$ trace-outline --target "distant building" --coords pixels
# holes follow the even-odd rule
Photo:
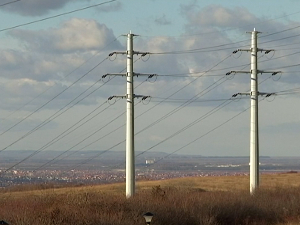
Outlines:
[[[146,165],[153,164],[154,164],[155,160],[151,159],[152,160],[148,159],[146,161]]]

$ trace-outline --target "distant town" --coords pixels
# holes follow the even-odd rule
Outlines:
[[[119,183],[125,181],[125,162],[124,153],[118,152],[113,152],[102,156],[98,158],[91,156],[100,154],[96,151],[89,151],[79,155],[75,154],[67,159],[53,160],[61,152],[53,151],[48,151],[39,155],[39,158],[32,158],[30,161],[18,164],[21,159],[27,154],[32,154],[32,151],[12,151],[6,153],[0,160],[0,169],[1,173],[0,186],[2,188],[18,185],[31,184],[66,184],[79,185],[98,184]],[[176,155],[166,158],[167,153],[152,153],[136,159],[136,180],[161,180],[173,178],[188,177],[217,176],[249,176],[249,157],[208,157],[202,156]],[[260,157],[260,173],[270,173],[297,172],[300,168],[300,157]],[[13,167],[16,163],[17,166]]]

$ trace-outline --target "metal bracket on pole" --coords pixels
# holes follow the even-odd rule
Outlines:
[[[136,55],[141,55],[142,57],[147,55],[151,53],[149,52],[145,52],[133,51],[133,54]],[[116,54],[119,54],[124,55],[128,54],[128,51],[124,52],[125,51],[121,52],[115,52],[117,51],[109,53],[108,57],[109,56],[110,57]]]
[[[129,74],[125,73],[109,73],[101,76],[103,77],[101,78],[106,78],[108,76],[123,76],[121,77],[126,76]],[[152,78],[153,76],[157,76],[157,74],[149,74],[137,73],[133,73],[133,76],[139,77],[140,76],[148,76],[148,78]]]
[[[265,52],[265,54],[267,54],[271,52],[272,51],[276,51],[273,49],[267,49],[269,50],[257,48],[257,52]],[[249,49],[238,49],[232,52],[233,54],[237,54],[236,53],[241,51],[250,52],[254,49],[251,48]]]

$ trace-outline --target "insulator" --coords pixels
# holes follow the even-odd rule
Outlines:
[[[109,53],[109,57],[113,56],[115,53],[116,52],[111,52],[113,53]]]
[[[227,72],[226,75],[229,75],[233,72]]]
[[[238,51],[238,50],[236,50],[232,52],[234,53],[232,54],[236,54]]]

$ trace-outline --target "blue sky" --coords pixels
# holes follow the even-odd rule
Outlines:
[[[30,149],[40,151],[47,149],[66,151],[66,155],[73,151],[98,150],[124,151],[125,124],[125,102],[121,99],[110,105],[106,99],[112,95],[123,95],[126,91],[124,77],[107,78],[97,82],[104,74],[122,72],[126,66],[126,58],[120,55],[116,58],[106,58],[111,51],[126,51],[126,37],[120,36],[131,31],[138,36],[134,40],[134,50],[151,52],[150,57],[136,58],[134,72],[158,74],[157,78],[148,81],[145,76],[135,78],[135,94],[151,95],[153,99],[147,104],[136,99],[136,151],[161,151],[180,154],[193,154],[209,156],[249,156],[249,99],[226,102],[235,93],[249,91],[250,79],[247,74],[237,74],[231,77],[225,77],[226,72],[233,70],[249,70],[250,56],[247,52],[232,54],[238,48],[250,49],[250,35],[246,33],[254,28],[262,32],[258,38],[259,48],[276,49],[274,53],[259,56],[259,70],[282,71],[281,75],[273,76],[266,74],[260,75],[260,91],[278,93],[275,98],[261,99],[260,106],[260,133],[261,155],[280,156],[299,156],[298,144],[300,127],[298,112],[300,108],[298,90],[300,86],[298,58],[300,39],[300,2],[295,0],[233,1],[126,0],[122,1],[70,0],[23,0],[0,7],[3,24],[0,30],[36,21],[101,3],[106,4],[73,13],[0,32],[0,91],[1,95],[0,108],[2,122],[0,138],[2,139],[0,149],[7,151],[17,149]],[[196,101],[182,106],[180,105],[197,97]]]

